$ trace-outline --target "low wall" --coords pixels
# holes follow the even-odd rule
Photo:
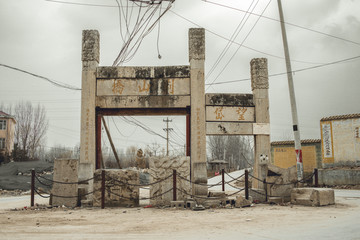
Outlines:
[[[105,207],[133,207],[139,205],[139,187],[134,185],[139,185],[139,173],[137,170],[125,169],[105,169]],[[97,169],[94,174],[94,184],[93,207],[101,207],[101,197],[102,169]]]
[[[319,184],[322,185],[332,186],[337,185],[360,185],[360,169],[320,169],[318,170],[319,180]]]
[[[149,164],[150,166],[150,182],[152,183],[160,181],[159,183],[155,184],[150,187],[150,195],[152,198],[149,203],[156,206],[161,205],[169,205],[173,199],[173,178],[171,177],[165,180],[166,181],[161,181],[172,174],[174,169],[181,177],[177,176],[176,181],[176,187],[182,190],[177,192],[177,200],[185,200],[189,196],[185,193],[191,193],[190,183],[187,181],[190,180],[190,157],[182,157],[176,157],[172,158],[168,157],[163,157],[159,158],[155,157],[150,158]]]

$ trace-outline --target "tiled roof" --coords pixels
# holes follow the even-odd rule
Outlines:
[[[14,117],[0,110],[0,117],[7,118],[13,118],[14,120]]]
[[[271,142],[271,145],[294,145],[294,141],[273,141],[275,142]],[[301,144],[306,144],[317,143],[321,143],[321,140],[319,139],[303,139],[305,140],[301,140]]]
[[[338,120],[349,119],[356,118],[360,118],[360,113],[356,113],[354,114],[341,115],[326,117],[323,118],[319,121],[323,121]]]

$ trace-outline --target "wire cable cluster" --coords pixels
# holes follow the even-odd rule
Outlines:
[[[113,63],[113,66],[118,66],[124,63],[128,62],[134,57],[140,46],[145,37],[154,29],[156,25],[160,23],[160,20],[164,15],[172,6],[173,0],[130,0],[132,1],[124,0],[115,0],[118,6],[119,18],[119,29],[121,38],[123,42],[121,49],[118,55]],[[162,6],[163,2],[167,2],[167,5],[163,11]],[[159,11],[159,16],[155,17],[155,20],[153,20],[155,15]],[[133,13],[135,8],[138,8],[137,13]],[[134,20],[133,15],[137,15]]]

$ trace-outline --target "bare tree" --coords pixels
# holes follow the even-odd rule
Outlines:
[[[214,160],[224,160],[228,162],[230,168],[235,169],[241,169],[251,167],[253,163],[253,136],[209,136],[208,142],[208,146],[211,154],[211,158]]]
[[[15,142],[20,149],[26,154],[28,158],[33,159],[36,157],[36,152],[39,148],[45,138],[46,132],[48,128],[48,121],[46,117],[46,112],[44,107],[39,104],[34,108],[30,102],[21,102],[15,105],[14,112],[17,122],[15,129]]]
[[[60,158],[71,158],[73,154],[73,148],[69,148],[61,145],[59,144],[58,144],[53,147],[51,147],[49,151],[46,152],[45,157],[46,161],[53,162],[55,159]]]

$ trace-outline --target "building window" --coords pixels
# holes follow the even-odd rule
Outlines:
[[[356,127],[355,130],[355,138],[360,138],[360,127]]]
[[[5,138],[0,138],[0,149],[5,149]]]
[[[6,120],[0,120],[0,130],[6,130]]]

